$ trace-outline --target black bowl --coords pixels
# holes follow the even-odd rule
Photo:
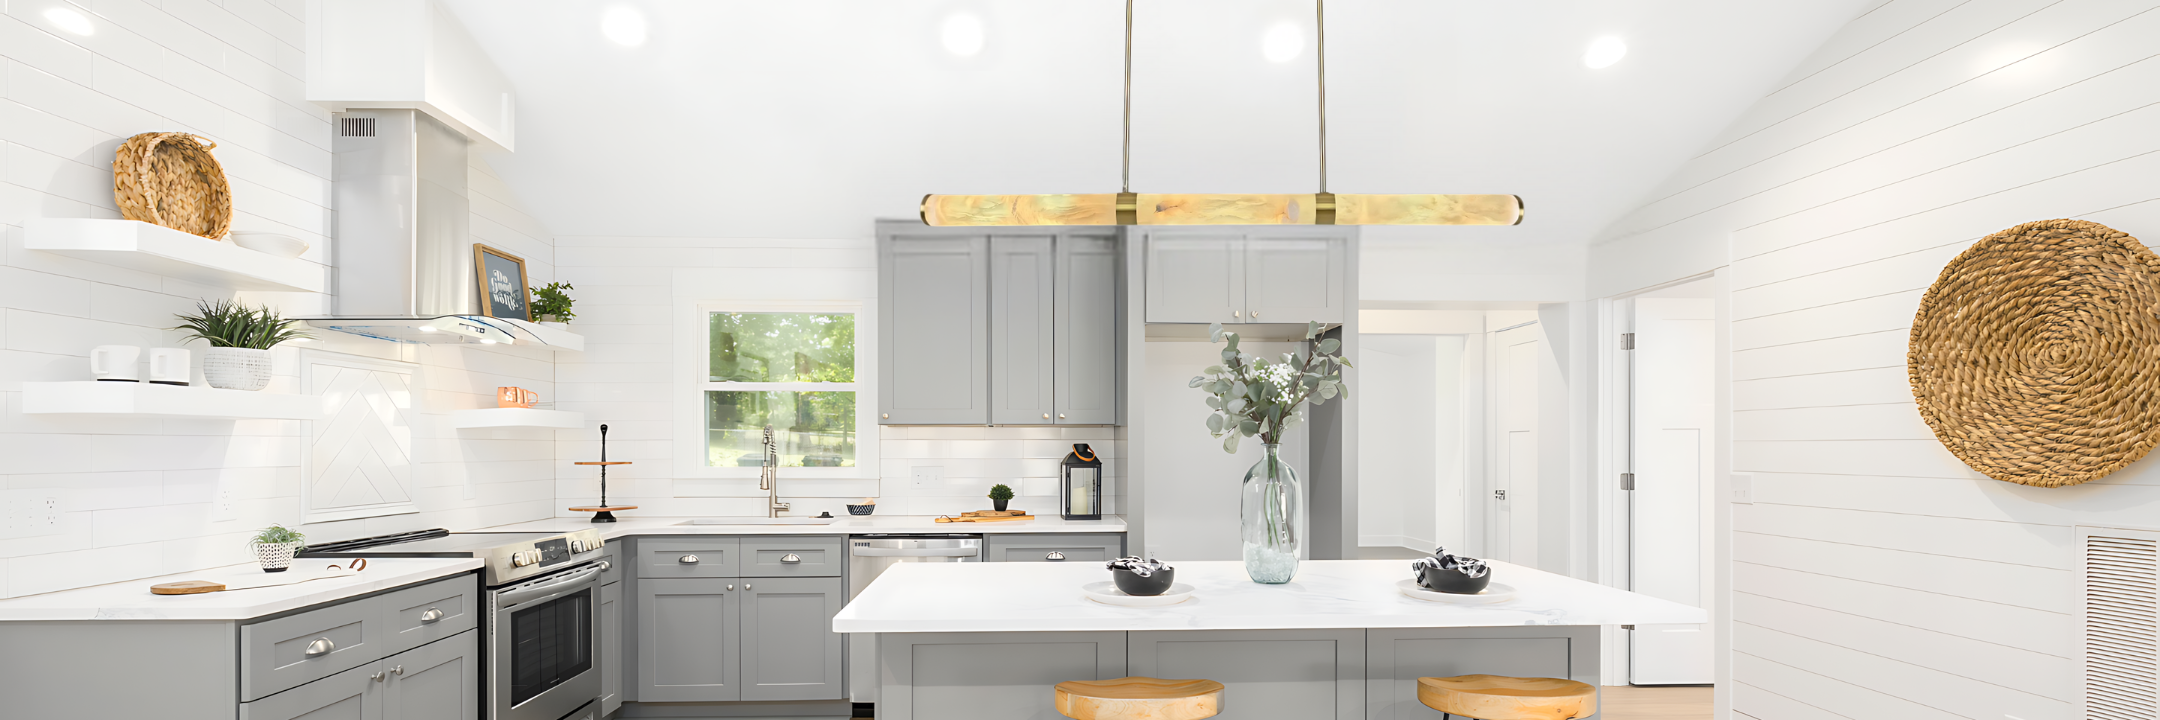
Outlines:
[[[861,505],[850,504],[846,506],[848,511],[852,515],[863,516],[867,516],[872,514],[876,507],[875,504]]]
[[[1112,573],[1115,584],[1120,591],[1132,596],[1157,596],[1167,591],[1173,586],[1174,576],[1174,568],[1167,567],[1145,578],[1125,569],[1112,569]]]
[[[1456,570],[1430,567],[1423,569],[1424,588],[1438,592],[1454,594],[1477,594],[1486,589],[1490,582],[1493,574],[1489,568],[1483,576],[1473,578]]]

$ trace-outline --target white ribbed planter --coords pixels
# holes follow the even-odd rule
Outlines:
[[[234,390],[257,391],[267,387],[271,378],[272,366],[270,350],[224,347],[214,347],[204,351],[203,370],[205,381],[214,388]]]
[[[303,547],[303,543],[253,543],[260,565],[265,572],[281,572],[287,570],[296,553]]]

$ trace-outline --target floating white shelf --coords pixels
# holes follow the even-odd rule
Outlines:
[[[51,218],[26,221],[24,247],[202,284],[248,290],[322,292],[325,287],[325,268],[307,261],[279,257],[144,222],[125,220]]]
[[[490,320],[511,324],[539,338],[546,348],[557,351],[584,351],[585,343],[583,336],[569,331],[536,323],[513,319],[501,318],[491,318]],[[516,340],[522,342],[527,339],[519,335]]]
[[[74,382],[24,382],[23,412],[27,414],[87,414],[201,418],[313,420],[322,416],[322,399],[316,396],[123,382],[78,381]]]
[[[525,408],[490,408],[453,411],[451,415],[451,425],[457,429],[478,428],[530,428],[581,429],[585,427],[585,415],[579,412]]]

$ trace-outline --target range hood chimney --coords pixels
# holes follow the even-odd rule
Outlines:
[[[304,318],[311,326],[384,340],[412,343],[545,344],[527,322],[481,316],[469,227],[470,205],[467,189],[468,138],[424,112],[408,109],[352,109],[334,115],[335,294],[332,317]]]

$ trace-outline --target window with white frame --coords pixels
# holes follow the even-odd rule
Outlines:
[[[737,311],[702,307],[706,348],[702,387],[703,463],[707,468],[758,467],[762,464],[764,427],[773,427],[780,467],[857,467],[858,455],[858,417],[857,314],[850,310],[821,309],[800,311],[760,310]]]

